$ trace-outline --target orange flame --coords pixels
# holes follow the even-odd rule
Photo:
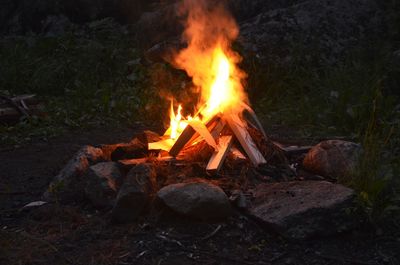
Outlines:
[[[247,102],[247,97],[243,88],[242,83],[246,76],[244,72],[238,68],[237,64],[240,62],[241,58],[238,54],[231,50],[230,43],[238,36],[238,27],[234,20],[216,0],[216,2],[203,0],[184,0],[181,11],[187,16],[183,38],[187,42],[188,46],[177,54],[175,58],[175,67],[185,70],[192,79],[195,86],[200,88],[201,94],[200,102],[197,107],[200,111],[201,117],[196,115],[195,118],[205,122],[212,118],[216,114],[228,111],[239,113],[243,111],[242,102]],[[176,112],[171,104],[170,121],[170,127],[166,133],[172,139],[176,139],[187,125],[190,118],[184,120],[181,113],[182,107],[180,104]]]
[[[174,112],[173,101],[171,101],[170,120],[170,131],[169,135],[171,139],[175,139],[178,137],[188,124],[187,121],[182,118],[182,113],[181,115],[182,107],[180,103],[179,105],[176,113]],[[190,117],[189,115],[188,120]]]

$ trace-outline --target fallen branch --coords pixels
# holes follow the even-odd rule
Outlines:
[[[217,149],[212,155],[207,165],[206,169],[209,174],[213,174],[217,173],[220,169],[230,149],[233,139],[234,138],[230,135],[226,136],[220,136],[219,141]]]

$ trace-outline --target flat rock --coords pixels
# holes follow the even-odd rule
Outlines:
[[[190,183],[179,183],[166,186],[159,190],[157,196],[167,207],[180,214],[202,220],[209,220],[222,219],[228,217],[231,213],[231,206],[228,198],[222,189],[215,185],[204,182],[192,182]]]
[[[102,162],[94,165],[89,168],[88,175],[88,179],[86,185],[85,191],[86,195],[95,207],[103,207],[110,206],[114,198],[122,183],[122,177],[121,172],[116,162]]]
[[[82,147],[51,182],[47,191],[45,191],[42,197],[46,201],[52,201],[57,200],[63,202],[77,201],[83,199],[85,186],[84,184],[85,180],[84,178],[90,165],[94,164],[100,161],[104,160],[104,155],[101,149],[91,146]]]
[[[295,181],[288,182],[261,184],[256,187],[254,193],[254,200],[249,208],[249,214],[264,223],[269,227],[289,238],[300,239],[318,236],[325,236],[334,234],[350,228],[354,225],[354,218],[345,210],[353,206],[353,199],[355,194],[353,190],[344,186],[324,181]]]
[[[139,164],[131,169],[125,179],[125,180],[120,189],[112,212],[112,221],[116,223],[128,223],[136,220],[145,208],[149,202],[152,194],[153,194],[156,188],[156,170],[152,164]]]
[[[342,176],[348,176],[356,168],[361,152],[361,145],[351,142],[339,140],[328,140],[322,142],[315,146],[308,152],[303,161],[304,168],[309,171],[325,177],[337,178]]]

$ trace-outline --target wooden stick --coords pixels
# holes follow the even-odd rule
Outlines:
[[[227,114],[223,116],[227,121],[228,124],[238,140],[248,156],[253,164],[256,166],[267,163],[265,159],[259,150],[251,137],[248,132],[243,121],[239,117],[237,114]]]
[[[189,142],[185,146],[179,153],[176,157],[179,160],[190,160],[205,156],[203,160],[210,158],[214,150],[210,152],[207,151],[211,149],[205,147],[204,144],[205,141],[200,135]],[[209,127],[207,127],[210,132],[211,136],[216,140],[217,140],[222,130],[225,128],[226,122],[220,119],[216,119]]]
[[[233,137],[230,135],[226,135],[228,136],[223,136],[219,137],[218,149],[212,155],[210,159],[206,168],[206,171],[210,174],[216,174],[220,169],[230,149],[231,145],[233,141]]]
[[[217,139],[224,128],[226,124],[227,123],[223,120],[221,119],[217,119],[213,122],[209,124],[211,125],[207,126],[207,127],[210,132],[210,133],[214,139]],[[201,136],[199,135],[197,135],[197,137],[189,141],[187,145],[190,144],[195,144],[203,140]]]

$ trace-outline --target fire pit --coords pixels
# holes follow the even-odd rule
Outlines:
[[[318,183],[298,182],[281,185],[259,186],[260,183],[300,180],[294,165],[301,164],[304,154],[312,147],[288,147],[272,141],[266,133],[250,104],[243,85],[246,75],[238,66],[241,56],[230,48],[238,33],[238,28],[234,20],[220,5],[206,6],[205,2],[188,1],[184,9],[187,16],[183,38],[187,47],[175,53],[173,64],[176,68],[185,70],[192,79],[193,85],[199,92],[199,104],[191,107],[197,111],[189,115],[183,110],[183,105],[171,100],[169,126],[162,136],[148,130],[136,136],[131,142],[97,146],[84,146],[55,178],[44,195],[45,200],[57,200],[63,202],[89,201],[95,208],[109,210],[113,222],[130,222],[136,220],[140,215],[163,206],[179,214],[202,220],[213,220],[225,218],[232,214],[232,205],[274,226],[284,226],[288,223],[301,227],[302,231],[308,231],[310,223],[292,218],[314,209],[321,209],[328,219],[338,208],[351,202],[354,193],[345,187],[325,182]],[[288,205],[283,206],[273,200],[275,195]],[[290,203],[300,202],[290,215]],[[288,207],[287,211],[277,211],[282,207]],[[267,205],[274,205],[272,209],[264,204],[268,200]],[[261,198],[253,200],[257,193]],[[270,212],[279,216],[267,216]],[[270,191],[271,186],[279,191]],[[329,198],[329,202],[323,201],[324,197]]]

